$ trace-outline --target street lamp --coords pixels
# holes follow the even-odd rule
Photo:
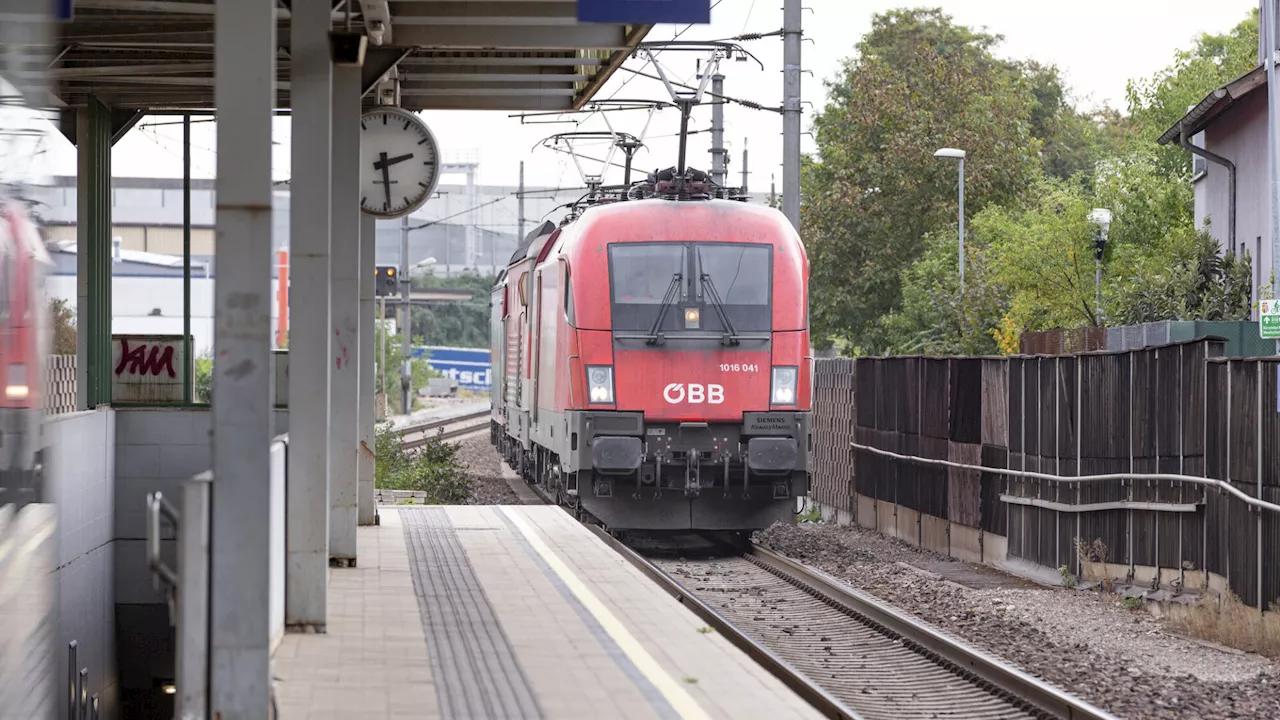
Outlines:
[[[1089,220],[1095,227],[1093,247],[1095,256],[1095,300],[1096,322],[1097,326],[1102,327],[1101,288],[1102,260],[1107,244],[1107,235],[1112,216],[1108,209],[1098,208],[1092,210],[1089,215]]]
[[[941,148],[934,153],[935,158],[953,159],[958,160],[959,186],[959,272],[962,295],[964,291],[965,262],[964,247],[965,234],[964,229],[964,162],[967,153],[963,150],[950,148]]]

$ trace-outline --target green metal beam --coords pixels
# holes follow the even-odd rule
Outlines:
[[[111,151],[113,130],[112,113],[104,104],[94,99],[89,102],[84,118],[87,122],[84,135],[88,157],[85,175],[80,178],[78,191],[87,194],[88,217],[79,218],[78,223],[87,223],[87,246],[77,250],[87,255],[88,287],[87,329],[88,347],[86,352],[88,389],[87,394],[88,406],[92,408],[111,401],[112,250],[111,193]]]

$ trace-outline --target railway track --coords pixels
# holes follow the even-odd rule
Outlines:
[[[489,426],[490,411],[486,410],[469,414],[402,428],[398,430],[403,448],[410,449],[421,447],[428,444],[432,439],[445,440],[454,439],[483,430],[487,430]]]
[[[820,572],[753,544],[741,555],[705,559],[647,558],[600,529],[591,528],[621,554],[826,715],[835,718],[897,719],[910,718],[972,718],[976,719],[1053,718],[1112,720],[1112,716],[875,599],[846,587]]]

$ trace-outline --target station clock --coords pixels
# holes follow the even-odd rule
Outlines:
[[[370,109],[361,117],[360,205],[364,213],[380,218],[399,218],[419,208],[434,193],[440,174],[440,156],[438,144],[430,130],[417,115],[396,107],[387,106]]]

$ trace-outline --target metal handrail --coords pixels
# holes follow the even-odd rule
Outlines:
[[[903,455],[889,451],[868,446],[855,442],[850,442],[855,449],[910,462],[1023,478],[1037,479],[1058,482],[1090,482],[1124,480],[1159,480],[1183,482],[1213,487],[1233,495],[1251,506],[1261,510],[1280,513],[1280,505],[1249,496],[1228,483],[1217,479],[1174,474],[1117,473],[1096,475],[1064,476],[1028,471],[979,466],[942,460]]]
[[[153,575],[153,585],[157,591],[161,590],[161,581],[171,588],[177,588],[179,584],[179,577],[176,571],[164,563],[160,553],[161,517],[167,519],[176,532],[179,528],[180,514],[165,499],[159,491],[146,495],[147,529],[146,547],[148,565]]]

